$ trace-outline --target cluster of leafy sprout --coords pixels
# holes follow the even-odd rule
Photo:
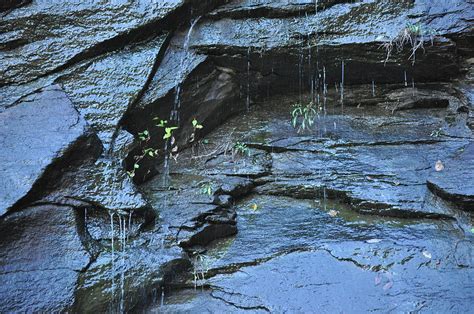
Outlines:
[[[444,135],[443,131],[440,127],[439,129],[432,131],[430,135],[432,137],[436,137],[436,138],[440,137]]]
[[[213,183],[211,182],[202,182],[198,185],[200,186],[200,190],[201,194],[207,195],[210,196],[213,194]]]
[[[309,102],[308,104],[304,104],[300,103],[294,104],[291,113],[291,118],[292,116],[291,122],[292,126],[296,129],[298,133],[311,129],[314,124],[315,120],[317,116],[317,109],[313,102]]]
[[[138,133],[138,137],[143,148],[141,154],[139,155],[134,156],[134,164],[132,170],[126,172],[131,178],[135,177],[136,171],[140,168],[139,164],[141,160],[143,160],[146,156],[155,157],[158,155],[158,150],[151,148],[146,147],[151,139],[151,137],[150,133],[147,129],[142,132]]]
[[[198,119],[197,121],[195,117],[192,121],[193,133],[192,131],[189,142],[194,144],[197,132],[197,131],[203,128],[203,125],[198,122]]]
[[[233,151],[234,152],[243,156],[250,156],[250,150],[248,146],[244,143],[238,141],[234,144]]]
[[[141,154],[134,156],[134,164],[131,170],[126,172],[131,178],[135,177],[137,171],[140,167],[140,163],[146,156],[153,158],[157,157],[159,152],[158,149],[148,147],[151,139],[151,134],[147,129],[142,132],[138,132],[138,137],[140,144],[142,148]],[[158,116],[153,119],[157,128],[163,129],[163,138],[166,142],[167,152],[169,151],[170,157],[176,160],[178,156],[178,147],[173,132],[179,128],[176,126],[169,126],[167,120],[160,119]],[[204,127],[195,119],[192,120],[193,132],[191,138],[191,142],[194,142],[197,130]]]
[[[414,64],[416,60],[416,53],[419,48],[425,51],[424,46],[426,39],[430,40],[433,46],[434,37],[436,36],[436,32],[432,29],[428,28],[424,26],[420,23],[414,24],[408,24],[393,38],[387,42],[380,45],[380,47],[385,49],[387,53],[384,63],[388,62],[395,48],[397,53],[401,53],[406,45],[410,45],[411,49],[411,54],[408,59]]]

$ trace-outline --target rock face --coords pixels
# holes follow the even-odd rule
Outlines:
[[[119,122],[130,106],[139,99],[153,69],[161,48],[167,37],[166,34],[137,47],[128,47],[121,51],[104,56],[66,76],[58,78],[57,82],[61,84],[81,113],[98,134],[107,152],[111,151]],[[107,82],[103,82],[104,77],[108,78]],[[111,89],[115,93],[110,93]]]
[[[335,203],[325,203],[327,209],[311,200],[297,200],[281,197],[260,196],[243,201],[237,208],[239,232],[236,238],[211,246],[203,257],[209,278],[203,289],[187,290],[169,296],[159,310],[166,312],[194,311],[227,312],[251,311],[256,312],[278,312],[283,311],[300,312],[330,309],[336,311],[351,309],[362,312],[377,311],[390,307],[405,312],[423,308],[427,310],[462,311],[469,308],[472,292],[464,293],[473,277],[472,267],[462,266],[467,263],[471,265],[472,237],[464,242],[454,230],[441,223],[424,221],[387,219],[357,215]],[[433,298],[447,284],[456,293],[442,298]],[[461,240],[454,257],[450,257],[454,241]],[[338,210],[338,217],[331,217],[328,210]],[[255,212],[249,206],[256,202],[260,206]],[[272,234],[271,238],[261,234]]]
[[[81,272],[85,270],[93,258],[81,241],[81,234],[76,226],[78,218],[73,208],[48,205],[27,208],[12,214],[2,220],[0,227],[2,236],[1,247],[2,254],[0,276],[2,301],[0,307],[2,311],[22,311],[26,309],[37,312],[50,312],[68,310],[74,300],[75,286]]]
[[[95,3],[81,4],[75,1],[64,1],[61,6],[51,3],[34,3],[11,12],[2,18],[2,26],[7,32],[2,35],[5,49],[2,56],[8,62],[2,62],[2,80],[1,85],[25,83],[48,74],[65,68],[69,65],[121,46],[127,37],[136,36],[149,27],[163,22],[165,17],[184,4],[185,1],[175,0],[155,3],[150,9],[142,5],[127,4],[123,3],[116,6],[111,10],[105,7],[103,3]],[[63,21],[58,23],[57,16],[64,17]],[[38,60],[33,64],[32,59]]]
[[[2,179],[0,189],[1,196],[0,215],[5,214],[9,209],[38,199],[59,180],[63,169],[78,160],[84,160],[89,155],[93,156],[98,147],[87,146],[93,139],[93,135],[88,128],[86,122],[79,114],[65,93],[57,86],[50,86],[26,97],[0,114],[0,143],[3,147],[1,155],[2,164],[0,172]]]
[[[474,184],[471,183],[474,182],[473,174],[474,172],[472,160],[474,160],[474,143],[470,141],[470,144],[462,148],[454,155],[445,160],[442,170],[435,172],[429,177],[427,183],[431,191],[442,198],[453,202],[470,211],[474,210]]]
[[[213,18],[199,24],[191,45],[201,52],[213,55],[220,65],[236,64],[244,80],[247,75],[246,64],[249,59],[253,88],[258,89],[250,95],[266,95],[267,87],[272,92],[287,90],[309,89],[311,80],[317,81],[318,76],[325,68],[327,84],[332,85],[341,83],[341,70],[343,61],[345,65],[344,81],[348,84],[356,84],[376,82],[381,83],[402,82],[406,70],[410,82],[413,78],[416,82],[445,80],[456,75],[459,71],[455,49],[456,41],[470,34],[469,21],[473,20],[473,14],[467,2],[462,0],[448,3],[425,1],[404,1],[400,2],[366,1],[335,4],[342,1],[322,1],[324,8],[316,13],[317,7],[305,0],[293,5],[271,3],[266,1],[260,1],[256,4],[245,1],[237,1],[212,13]],[[420,34],[434,32],[438,35],[432,45],[428,44],[416,54],[416,66],[412,67],[408,58],[411,53],[408,48],[402,53],[393,52],[386,63],[387,51],[380,47],[398,35],[408,25],[419,23],[423,28]],[[429,71],[433,64],[439,64],[435,71]],[[288,80],[282,81],[283,76]]]
[[[0,4],[0,176],[0,312],[71,312],[158,310],[152,303],[162,294],[159,311],[278,311],[347,310],[336,297],[352,301],[360,312],[391,308],[401,311],[467,311],[472,300],[472,212],[474,205],[472,169],[474,116],[472,23],[474,16],[470,0],[439,1],[417,0],[397,1],[301,0],[297,1],[243,0],[168,0],[144,4],[64,1],[60,5],[38,1],[10,1]],[[298,132],[291,122],[292,105],[312,102],[316,111],[315,124]],[[165,140],[165,127],[157,127],[157,120],[167,120],[166,127],[176,127],[173,140]],[[184,290],[168,294],[167,288],[186,288],[205,284],[201,292]],[[449,287],[454,293],[439,299]],[[192,127],[195,119],[203,128]]]

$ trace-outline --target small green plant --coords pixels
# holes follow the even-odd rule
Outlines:
[[[158,117],[156,117],[152,119],[154,120],[152,121],[157,121],[157,122],[156,126],[162,128],[163,128],[167,125],[168,121],[167,120],[163,120]]]
[[[234,151],[235,152],[243,156],[250,156],[250,150],[248,146],[244,143],[240,142],[236,142],[234,145],[233,149]]]
[[[401,53],[406,45],[409,44],[412,52],[408,59],[414,64],[416,59],[416,53],[419,48],[425,51],[424,46],[425,41],[431,41],[431,45],[433,45],[433,42],[436,35],[435,31],[425,26],[420,23],[414,24],[408,24],[393,38],[387,42],[380,45],[380,47],[386,50],[387,54],[384,63],[388,61],[392,54],[394,49],[395,49],[397,53]]]
[[[134,164],[131,170],[126,172],[131,178],[135,177],[137,171],[140,167],[139,163],[146,157],[154,158],[158,157],[158,150],[148,146],[151,140],[151,134],[149,130],[144,130],[143,132],[139,132],[138,137],[142,150],[140,154],[134,156]],[[166,141],[166,146],[169,151],[170,157],[176,160],[178,155],[178,147],[174,138],[173,133],[179,127],[173,126],[168,126],[168,121],[160,119],[158,116],[152,119],[156,122],[155,126],[158,128],[162,128],[164,131],[163,139]]]
[[[177,161],[178,153],[178,147],[176,143],[176,141],[173,135],[173,132],[179,127],[175,126],[168,126],[168,121],[166,120],[161,119],[158,117],[156,117],[152,119],[157,122],[156,123],[156,127],[163,129],[164,131],[163,139],[166,141],[166,146],[165,153],[169,153],[169,157],[173,158],[176,162]]]
[[[201,124],[194,118],[192,121],[193,132],[191,134],[189,141],[191,143],[195,142],[196,137],[197,131],[203,128],[203,125]]]
[[[203,125],[199,123],[197,119],[195,118],[194,118],[191,123],[192,123],[193,130],[190,136],[189,143],[193,144],[192,145],[192,153],[194,156],[196,148],[199,148],[199,144],[203,144],[200,142],[196,141],[196,139],[198,131],[199,130],[203,128]]]
[[[430,135],[432,137],[433,137],[437,138],[443,136],[441,135],[445,135],[444,134],[441,128],[440,129],[432,131]]]
[[[164,133],[163,139],[167,140],[168,139],[172,138],[173,136],[173,131],[179,128],[177,127],[165,127],[165,135]]]
[[[142,160],[147,156],[152,157],[156,157],[158,154],[158,150],[151,148],[147,148],[147,145],[151,138],[150,132],[148,130],[144,130],[143,132],[138,133],[138,137],[143,148],[140,155],[138,155],[134,156],[134,162],[132,170],[126,172],[131,178],[135,177],[136,172],[140,167],[139,163]]]
[[[204,195],[212,196],[213,192],[213,186],[212,182],[204,182],[200,183],[200,190],[201,194],[206,194]]]
[[[203,127],[203,125],[199,124],[199,122],[195,119],[192,120],[192,125],[194,129],[202,129]]]
[[[150,135],[148,130],[145,130],[145,131],[138,133],[138,138],[139,136],[140,141],[146,141],[150,140]]]
[[[313,126],[317,115],[317,109],[313,102],[309,102],[308,104],[304,104],[298,103],[293,106],[291,113],[291,118],[292,116],[291,122],[292,126],[296,129],[298,133],[308,130]]]

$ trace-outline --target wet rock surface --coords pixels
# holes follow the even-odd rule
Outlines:
[[[0,282],[0,312],[118,312],[142,310],[153,312],[331,311],[415,311],[466,312],[472,302],[472,155],[473,129],[472,23],[474,16],[470,1],[323,1],[171,0],[145,4],[65,1],[59,5],[42,1],[8,1],[1,4],[0,41],[0,145],[0,171],[6,179],[0,182]],[[317,118],[311,129],[298,133],[289,121],[293,103],[317,103]],[[160,164],[169,147],[163,139],[164,128],[157,128],[155,118],[168,119],[168,126],[176,126],[173,157]],[[145,148],[156,150],[158,157],[144,157],[135,164]],[[411,39],[397,47],[397,36],[408,33]],[[149,131],[150,141],[139,140],[139,132]],[[193,128],[194,118],[204,127]]]
[[[210,246],[203,256],[205,262],[198,265],[209,279],[201,282],[205,288],[169,294],[163,306],[150,309],[162,312],[224,311],[228,312],[253,311],[348,311],[383,311],[388,308],[398,311],[411,311],[416,310],[457,312],[468,310],[473,296],[469,291],[472,286],[472,235],[463,232],[449,222],[440,222],[429,220],[399,220],[357,215],[351,210],[333,203],[268,196],[249,197],[237,207],[239,232],[236,237]],[[252,210],[252,204],[258,204],[258,210]],[[261,237],[270,233],[272,237]],[[447,289],[453,293],[446,295]],[[337,216],[331,214],[335,209]]]
[[[82,273],[78,280],[75,292],[75,301],[72,307],[75,312],[88,312],[92,311],[111,312],[120,312],[132,310],[135,306],[142,306],[152,299],[153,290],[158,290],[165,284],[179,283],[185,278],[190,267],[190,262],[179,247],[173,246],[161,240],[165,234],[158,230],[148,233],[141,233],[140,238],[134,236],[128,237],[128,226],[126,226],[127,232],[123,241],[119,235],[121,230],[117,230],[117,236],[115,240],[115,251],[109,250],[103,251],[91,264],[86,272]],[[115,216],[116,227],[119,227],[119,219]],[[128,224],[128,217],[119,218]]]
[[[203,21],[197,25],[191,45],[199,52],[211,55],[219,65],[225,66],[234,65],[239,71],[244,81],[247,77],[246,64],[250,60],[250,70],[253,83],[251,91],[252,98],[265,95],[268,89],[271,93],[283,90],[296,90],[309,85],[312,79],[317,80],[315,73],[320,73],[325,67],[327,83],[331,85],[340,83],[340,75],[343,61],[346,69],[345,82],[358,84],[371,82],[388,83],[399,82],[407,70],[409,80],[413,79],[418,82],[429,81],[443,81],[458,74],[459,66],[456,60],[456,40],[469,35],[469,21],[472,21],[474,14],[466,1],[459,1],[435,4],[430,1],[404,1],[400,2],[362,1],[334,4],[341,1],[322,1],[320,10],[316,12],[314,1],[310,7],[306,1],[276,4],[265,1],[252,2],[244,1],[233,1],[230,5],[219,8],[209,15],[219,20],[211,19]],[[438,35],[431,44],[427,36],[425,47],[416,53],[416,67],[412,67],[408,60],[412,52],[408,46],[400,53],[392,52],[387,61],[387,51],[380,46],[392,40],[409,25],[419,23],[427,34],[432,30]],[[297,9],[293,16],[278,16],[280,11],[295,7],[307,7],[310,12],[302,12]],[[435,71],[428,70],[435,64],[439,64]],[[310,60],[318,60],[317,65]],[[464,21],[458,24],[458,18]]]
[[[77,1],[66,1],[60,6],[54,3],[35,2],[11,12],[2,18],[1,28],[6,31],[2,34],[2,58],[8,62],[2,62],[2,80],[1,85],[24,83],[58,70],[70,64],[120,46],[130,36],[137,36],[139,31],[146,30],[147,25],[151,25],[158,22],[182,5],[185,1],[174,0],[154,3],[151,9],[142,4],[119,3],[112,8],[104,2],[88,3],[81,3]],[[33,58],[37,62],[30,62]]]
[[[72,74],[56,79],[63,87],[82,115],[98,134],[107,152],[112,150],[113,141],[120,121],[128,109],[139,99],[154,68],[155,63],[160,50],[168,35],[163,35],[147,43],[133,47],[127,47],[117,53],[112,53],[92,62],[92,63],[78,69]],[[102,83],[104,77],[108,79],[106,84]]]
[[[0,186],[1,199],[0,214],[4,214],[18,203],[36,200],[46,193],[52,186],[61,176],[62,168],[74,163],[74,159],[84,160],[88,155],[93,155],[93,149],[88,149],[87,144],[88,138],[93,136],[84,120],[75,109],[72,103],[59,86],[51,86],[27,96],[21,101],[0,114],[0,143],[2,147],[1,156],[1,174],[2,178]]]
[[[331,106],[333,94],[329,91],[327,104],[311,130],[298,134],[290,123],[291,97],[287,101],[277,98],[256,106],[248,113],[231,120],[205,138],[198,147],[181,154],[179,164],[170,166],[171,178],[193,186],[192,174],[200,173],[193,181],[219,182],[213,176],[216,172],[249,181],[253,188],[250,192],[235,198],[238,234],[199,248],[194,263],[198,286],[202,284],[203,289],[172,291],[162,304],[148,308],[150,312],[239,311],[347,311],[383,311],[388,308],[398,311],[437,310],[453,312],[469,310],[473,295],[468,291],[472,285],[472,217],[457,206],[438,197],[428,189],[427,178],[443,173],[436,171],[436,162],[468,152],[472,141],[472,134],[466,124],[466,116],[453,122],[449,117],[461,101],[446,93],[446,87],[419,87],[428,95],[443,94],[438,98],[425,100],[432,108],[414,107],[396,111],[413,89],[394,86],[379,92],[378,104],[356,103],[362,88],[348,88],[347,106]],[[249,151],[241,155],[231,147],[237,142],[246,143]],[[469,168],[467,159],[457,158],[460,169]],[[439,99],[449,99],[446,108],[438,108]],[[452,297],[436,298],[447,290],[454,291]],[[174,196],[175,201],[188,195],[185,191]],[[416,92],[420,99],[426,99],[423,92]],[[151,182],[145,191],[156,183]]]
[[[432,192],[447,200],[452,202],[467,210],[474,211],[474,185],[470,183],[474,181],[473,175],[474,171],[472,162],[474,159],[474,145],[471,141],[470,144],[460,150],[454,155],[448,158],[443,165],[443,169],[430,175],[427,182],[429,187]]]
[[[85,270],[93,258],[91,254],[82,243],[80,231],[76,226],[78,218],[73,207],[63,206],[46,205],[27,208],[12,214],[2,220],[0,227],[2,238],[0,246],[2,254],[0,269],[0,277],[2,301],[0,307],[2,312],[29,310],[39,312],[51,312],[69,309],[74,299],[75,285],[81,272]]]
[[[192,251],[193,247],[204,246],[215,240],[233,235],[237,232],[235,210],[231,207],[233,199],[241,197],[249,193],[253,186],[252,182],[244,178],[208,175],[203,172],[202,175],[197,175],[182,173],[175,173],[171,176],[168,188],[163,187],[163,178],[159,177],[141,187],[153,207],[159,210],[160,219],[169,231],[171,237],[182,247]]]

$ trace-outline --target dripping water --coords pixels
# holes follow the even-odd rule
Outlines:
[[[313,97],[313,89],[314,80],[311,74],[312,73],[312,50],[310,38],[308,35],[308,43],[307,47],[308,51],[308,83],[310,84],[310,88],[312,92],[311,96]],[[314,99],[312,98],[311,102],[312,100],[314,103]],[[307,14],[306,12],[306,16],[307,18]]]
[[[115,213],[109,210],[110,220],[111,244],[111,307],[119,306],[118,307],[119,312],[125,312],[125,269],[126,245],[132,223],[132,212],[129,213],[128,220],[128,233],[127,230],[127,216],[117,213],[119,225],[118,236],[117,241],[119,249],[118,250],[118,254],[121,262],[117,265],[115,262],[115,230],[114,221]],[[120,277],[118,295],[119,299],[116,304],[116,295],[115,278],[118,270]]]
[[[344,71],[345,65],[344,61],[342,61],[341,72],[341,84],[340,88],[341,88],[340,92],[341,96],[341,103],[343,103],[344,99]]]
[[[169,185],[169,155],[168,151],[169,151],[168,147],[169,143],[169,140],[166,140],[165,143],[164,153],[165,152],[163,167],[163,179],[162,186],[164,187],[168,187]]]
[[[181,86],[184,80],[186,70],[185,66],[188,58],[189,52],[189,48],[190,38],[193,30],[195,26],[201,17],[200,16],[193,20],[189,29],[185,37],[183,45],[183,54],[181,58],[179,67],[178,72],[178,83],[175,88],[175,97],[173,105],[173,109],[171,110],[169,119],[173,124],[173,126],[179,127],[180,119],[179,110],[181,106]],[[172,147],[169,147],[169,140],[166,140],[164,150],[165,153],[163,167],[163,186],[166,187],[169,185],[169,149]]]
[[[301,44],[299,48],[299,81],[298,79],[299,85],[299,102],[302,103],[303,83],[303,78],[304,56],[303,46],[304,47],[303,35],[300,35],[300,40]]]
[[[404,71],[404,83],[406,88],[408,86],[407,79],[407,73],[408,72]]]
[[[181,85],[186,71],[185,64],[188,58],[189,54],[189,48],[190,38],[193,30],[195,26],[201,17],[199,17],[192,21],[191,25],[186,35],[183,45],[183,53],[182,57],[180,61],[178,77],[180,81],[175,88],[175,98],[174,105],[173,109],[170,114],[170,120],[175,121],[178,126],[180,118],[179,115],[179,111],[181,104]]]
[[[326,79],[326,70],[324,65],[323,68],[323,94],[325,99],[326,97],[328,92],[327,88]]]
[[[114,299],[115,293],[115,272],[114,253],[114,222],[113,217],[114,219],[114,214],[113,212],[109,212],[110,217],[111,233],[111,265],[112,270],[111,294],[112,304]]]
[[[123,284],[122,278],[123,268],[122,251],[123,247],[122,238],[122,218],[120,214],[118,214],[119,230],[118,242],[120,246],[119,249],[121,250],[118,252],[120,259],[120,264],[119,268],[120,282],[119,280],[120,286],[119,304],[118,302],[119,309],[119,312],[123,312],[122,304],[123,300],[123,292],[122,294]]]
[[[132,221],[132,217],[133,211],[130,211],[129,215],[128,226],[128,231],[126,240],[128,241],[129,240],[129,236],[131,231]]]
[[[120,279],[120,312],[123,313],[124,311],[124,296],[125,292],[124,289],[125,267],[125,247],[126,231],[125,218],[120,215],[119,216],[120,240],[121,244],[121,258]]]
[[[372,96],[375,97],[375,83],[373,79],[372,82]]]
[[[248,47],[247,54],[247,90],[246,107],[248,113],[250,110],[250,59],[251,49],[252,48]]]

